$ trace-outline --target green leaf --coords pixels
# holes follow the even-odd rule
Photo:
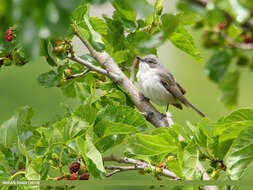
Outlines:
[[[170,171],[174,172],[178,177],[182,178],[184,177],[183,175],[181,166],[178,159],[177,158],[173,158],[173,159],[166,162],[166,165]]]
[[[182,25],[178,27],[177,28],[169,37],[169,39],[176,47],[190,55],[194,57],[197,62],[200,63],[202,62],[202,58],[200,54],[200,52],[197,48],[191,35]]]
[[[72,12],[72,19],[76,25],[77,24],[78,24],[84,21],[84,16],[88,10],[87,5],[82,5],[78,7]]]
[[[82,105],[75,110],[73,114],[74,116],[80,118],[82,120],[86,121],[90,124],[91,124],[95,121],[96,115],[98,111],[94,106],[88,104],[84,104]]]
[[[84,82],[77,82],[74,84],[75,88],[76,94],[80,101],[82,102],[86,100],[87,98],[91,97],[91,91],[90,87],[91,89],[90,85],[89,85]]]
[[[83,140],[81,137],[77,138],[77,145],[85,161],[88,171],[96,178],[102,178],[105,176],[105,172],[106,172],[104,168],[103,163],[102,157],[100,153],[96,148],[92,142],[91,138],[87,135],[86,136],[86,140]]]
[[[105,17],[104,19],[105,19],[107,26],[108,30],[107,31],[107,35],[106,35],[103,36],[105,42],[106,40],[106,45],[109,45],[109,47],[106,47],[108,53],[109,52],[114,52],[119,50],[123,50],[125,47],[124,48],[124,43],[119,43],[119,41],[124,42],[125,37],[124,36],[124,29],[121,23],[122,22],[116,21],[118,20],[113,20],[109,18]]]
[[[222,80],[225,73],[226,72],[231,60],[231,58],[229,54],[227,49],[223,49],[223,50],[218,51],[213,54],[205,66],[205,71],[208,76],[212,81],[217,82],[221,81]]]
[[[152,36],[146,31],[137,31],[134,33],[132,33],[128,35],[124,43],[125,43],[126,47],[130,49],[135,55],[150,54],[156,54],[156,48],[155,50],[154,46],[147,46],[146,43],[152,40]],[[154,44],[157,45],[157,43]]]
[[[59,85],[61,81],[62,77],[62,76],[56,73],[55,71],[51,70],[51,71],[41,74],[38,78],[38,82],[44,87],[48,88],[49,87],[53,87]]]
[[[236,71],[232,72],[228,72],[224,75],[223,79],[219,84],[219,88],[221,89],[222,93],[221,99],[220,100],[224,103],[226,107],[231,108],[237,105],[238,91],[239,91],[238,88],[239,79],[240,75],[239,71]]]
[[[238,110],[237,110],[233,112],[226,117],[222,119],[219,120],[219,122],[225,123],[229,123],[241,121],[253,121],[253,111],[250,109],[240,109]]]
[[[41,162],[41,158],[39,157],[38,157],[35,159],[30,163],[26,166],[26,178],[29,180],[40,180],[40,176],[37,170],[38,170]],[[39,190],[39,187],[38,188]]]
[[[102,153],[106,152],[107,150],[111,149],[115,146],[116,146],[120,144],[125,140],[126,136],[125,134],[119,134],[117,135],[107,136],[100,138],[95,139],[95,145],[98,150]]]
[[[126,32],[134,32],[136,30],[136,26],[137,26],[135,21],[129,20],[127,19],[123,16],[116,10],[113,13],[113,17],[112,15],[113,20],[118,21],[122,24],[123,27]]]
[[[145,119],[139,112],[132,108],[127,106],[114,106],[108,105],[107,107],[98,112],[97,117],[95,121],[94,126],[98,124],[100,121],[104,121],[104,120],[108,121],[121,123],[130,125],[134,126],[140,131],[145,131],[147,128],[146,120]]]
[[[103,120],[99,122],[94,126],[94,130],[95,134],[99,136],[99,137],[112,136],[110,135],[126,134],[134,133],[138,132],[138,129],[135,127],[131,125],[123,124],[125,123],[114,122],[106,120]]]
[[[250,164],[252,163],[253,159],[253,128],[252,126],[243,130],[235,140],[232,145],[225,158],[224,157],[224,162],[227,167],[226,171],[232,180],[237,180],[241,179],[241,178]]]
[[[108,26],[107,25],[103,19],[96,17],[89,17],[90,24],[92,25],[93,29],[101,35],[104,36],[102,35],[107,35]]]
[[[77,26],[76,28],[78,33],[84,38],[87,39],[91,38],[90,37],[90,35],[88,31],[84,28],[80,26]]]
[[[170,35],[177,29],[179,22],[179,20],[177,16],[167,13],[161,16],[162,28],[162,29],[164,33],[164,38],[166,38]]]
[[[127,61],[129,58],[129,51],[127,50],[123,50],[119,51],[116,51],[112,56],[115,62],[119,64],[120,63]]]
[[[117,11],[128,20],[135,21],[136,19],[136,14],[131,5],[131,1],[127,0],[114,0],[112,4]]]
[[[126,106],[119,106],[113,105],[115,106],[108,106],[100,111],[98,113],[96,119],[94,123],[94,130],[95,134],[99,137],[96,142],[96,146],[101,152],[105,152],[107,149],[122,143],[127,134],[129,133],[141,131],[145,131],[147,128],[146,121],[144,117],[138,112],[134,109],[130,107]]]
[[[183,156],[183,165],[182,169],[184,176],[186,180],[193,180],[200,179],[201,177],[201,173],[199,169],[198,170],[199,152],[196,145],[192,143],[192,144],[187,145],[184,149]]]
[[[14,116],[13,117],[3,123],[0,127],[0,144],[1,144],[9,148],[11,148],[14,142],[15,143],[17,140],[18,131],[17,124],[17,118],[18,117]]]
[[[43,55],[45,56],[46,60],[50,66],[57,66],[57,62],[56,58],[53,53],[53,47],[50,41],[48,40],[41,40],[41,43],[44,53]]]
[[[137,155],[142,155],[151,156],[169,153],[177,150],[176,140],[174,138],[169,132],[163,132],[165,133],[154,134],[156,135],[140,134],[136,134],[130,137],[129,138],[128,142],[129,147],[128,149],[130,153]]]

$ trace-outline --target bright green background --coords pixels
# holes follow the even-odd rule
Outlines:
[[[49,88],[47,89],[40,86],[37,81],[37,77],[42,73],[48,71],[49,67],[45,61],[42,58],[23,67],[5,67],[0,69],[0,124],[11,116],[15,109],[28,104],[36,110],[34,121],[35,124],[40,124],[54,117],[58,114],[62,114],[64,110],[60,104],[61,102],[66,103],[72,106],[76,104],[75,100],[68,99],[64,97],[59,89],[55,88]],[[177,80],[186,90],[188,99],[208,116],[211,120],[215,120],[224,114],[228,114],[231,110],[226,110],[221,102],[217,101],[220,95],[220,91],[217,89],[217,85],[214,84],[205,76],[203,67],[209,57],[211,52],[204,50],[201,44],[201,33],[195,31],[191,31],[197,44],[197,46],[200,50],[203,58],[203,64],[196,63],[193,58],[179,50],[167,41],[159,50],[159,56],[161,61],[165,64],[169,71],[173,73]],[[247,69],[242,69],[239,88],[238,108],[245,108],[243,107],[253,108],[253,91],[252,87],[253,79],[252,73]],[[190,109],[184,109],[183,111],[179,111],[171,107],[170,109],[172,112],[174,121],[181,124],[185,125],[186,121],[196,122],[200,119],[199,115],[194,111]],[[116,175],[115,178],[126,179],[136,179],[134,172],[133,172]],[[250,172],[246,174],[245,179],[250,179],[253,174],[253,167]],[[160,108],[161,111],[165,111],[165,108]],[[173,5],[168,8],[173,10]],[[116,187],[109,189],[117,189]],[[143,179],[140,175],[137,176]]]

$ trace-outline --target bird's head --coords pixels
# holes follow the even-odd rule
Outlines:
[[[159,60],[158,57],[152,54],[148,55],[147,55],[143,57],[136,56],[136,59],[140,61],[140,64],[144,64],[149,66],[151,68],[156,68],[160,66],[161,65]]]

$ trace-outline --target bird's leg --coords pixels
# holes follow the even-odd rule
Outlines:
[[[140,94],[143,102],[144,101],[148,101],[148,103],[150,99],[146,97],[141,93]]]
[[[169,104],[167,104],[166,112],[168,112]]]

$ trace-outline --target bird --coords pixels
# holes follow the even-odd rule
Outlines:
[[[167,106],[166,113],[168,110],[169,105],[172,105],[179,109],[183,109],[183,105],[187,107],[191,107],[192,108],[203,117],[206,115],[203,113],[196,107],[184,97],[186,92],[184,88],[177,82],[172,73],[168,72],[166,69],[161,63],[156,55],[151,54],[143,57],[136,56],[136,58],[139,62],[138,71],[136,77],[137,77],[137,81],[141,91],[145,98],[149,99],[156,104],[160,106]]]

